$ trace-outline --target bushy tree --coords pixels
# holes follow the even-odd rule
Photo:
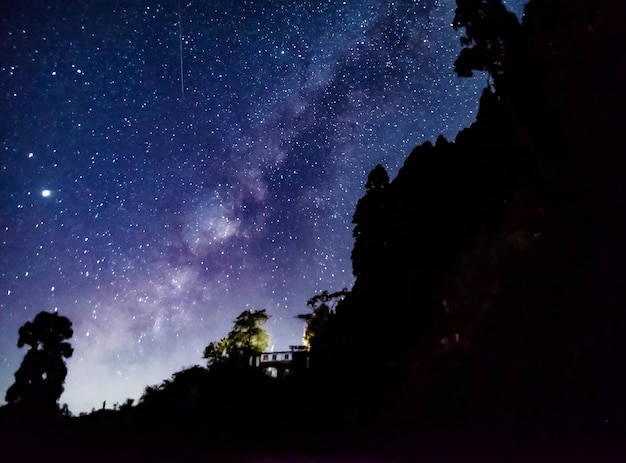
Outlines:
[[[497,85],[499,78],[503,76],[506,70],[507,63],[519,33],[520,26],[515,15],[507,10],[500,0],[458,0],[453,21],[454,30],[465,28],[465,35],[461,37],[461,44],[465,47],[454,64],[455,72],[462,77],[471,77],[474,71],[488,71]]]
[[[225,338],[220,339],[222,340],[210,342],[204,349],[203,358],[207,359],[207,363],[209,367],[215,364],[219,363],[228,358],[227,339]]]
[[[226,337],[216,342],[209,343],[205,348],[203,358],[207,359],[209,366],[228,361],[246,360],[251,356],[261,353],[266,350],[269,344],[269,334],[261,327],[270,318],[265,309],[255,311],[245,310],[235,319],[233,328]]]
[[[230,356],[248,356],[261,353],[269,346],[269,335],[261,326],[266,323],[269,318],[265,309],[253,311],[247,310],[242,312],[235,320],[233,328],[229,333],[227,338],[228,342],[227,351]]]
[[[304,341],[307,348],[312,349],[314,344],[319,344],[323,338],[327,337],[331,330],[330,325],[335,315],[335,306],[349,293],[345,287],[343,290],[331,293],[326,290],[307,301],[307,304],[311,309],[313,313],[301,314],[297,316],[306,322],[304,337]]]
[[[63,384],[68,371],[63,358],[70,358],[74,350],[66,340],[72,337],[73,333],[71,321],[66,317],[60,316],[56,313],[40,312],[32,322],[28,322],[19,329],[18,348],[28,344],[31,348],[26,354],[20,367],[15,374],[15,383],[7,389],[6,400],[9,404],[21,405],[45,413],[56,413],[58,409],[58,400],[64,389]]]

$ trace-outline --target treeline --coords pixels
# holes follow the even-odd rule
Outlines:
[[[260,326],[268,318],[264,311],[243,312],[226,338],[208,345],[205,354],[211,368],[194,367],[177,373],[160,385],[148,387],[138,407],[126,406],[115,420],[103,413],[77,419],[72,432],[91,443],[94,428],[103,434],[102,448],[107,447],[112,421],[124,432],[127,448],[133,448],[137,423],[143,423],[141,442],[148,443],[155,436],[172,440],[168,448],[175,454],[178,440],[192,436],[195,456],[206,438],[286,445],[272,430],[280,428],[291,441],[313,445],[342,429],[357,433],[365,428],[414,419],[430,427],[438,419],[469,417],[474,422],[494,422],[498,431],[514,421],[536,429],[606,426],[624,424],[626,377],[625,311],[621,300],[626,258],[626,166],[620,134],[625,64],[623,21],[626,4],[609,0],[529,0],[521,23],[497,0],[458,0],[452,26],[464,32],[463,49],[453,67],[460,77],[471,77],[474,72],[487,72],[490,80],[481,97],[477,121],[451,141],[439,137],[434,144],[427,142],[412,151],[393,181],[382,166],[375,166],[366,180],[364,193],[354,212],[353,288],[312,296],[305,319],[310,366],[304,375],[277,382],[246,366],[248,355],[262,351],[268,342]],[[25,367],[17,380],[24,384],[30,374]],[[19,384],[10,391],[17,398],[22,388]],[[54,365],[65,376],[57,355]],[[295,422],[305,423],[302,428],[290,427]]]

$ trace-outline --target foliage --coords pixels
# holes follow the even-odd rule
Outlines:
[[[339,365],[336,370],[267,386],[259,369],[231,369],[228,375],[198,367],[178,373],[161,384],[147,388],[140,405],[156,404],[143,423],[164,428],[161,434],[146,433],[144,448],[160,454],[168,444],[188,457],[196,455],[179,443],[194,442],[199,460],[220,444],[226,452],[254,440],[267,452],[268,435],[277,439],[278,448],[305,442],[303,435],[326,443],[336,424],[347,424],[353,438],[364,428],[364,415],[383,416],[384,435],[407,435],[411,445],[399,445],[395,438],[384,443],[419,451],[415,436],[435,437],[448,449],[450,443],[469,442],[466,423],[471,423],[475,433],[498,439],[509,423],[516,423],[502,443],[531,429],[543,453],[548,441],[571,442],[573,433],[587,452],[599,445],[604,452],[622,448],[626,379],[624,366],[626,318],[622,300],[626,198],[625,163],[620,139],[622,100],[618,96],[626,66],[616,37],[623,37],[624,2],[604,0],[529,0],[516,51],[489,37],[478,40],[480,23],[495,1],[458,1],[456,27],[469,27],[467,45],[484,48],[485,54],[462,52],[469,61],[456,63],[470,69],[492,66],[497,87],[507,75],[507,86],[484,91],[476,123],[449,142],[442,138],[415,148],[391,183],[380,165],[372,171],[355,215],[355,283],[351,291],[323,292],[307,301],[312,313],[299,316],[307,322],[306,335],[311,351],[312,366]],[[204,349],[209,362],[220,363],[260,346],[251,340],[266,318],[243,313],[228,336]],[[445,307],[449,339],[437,338],[441,305]],[[142,429],[133,422],[123,437],[131,442]],[[362,375],[355,380],[343,373],[357,362]],[[197,440],[189,439],[189,429],[197,430]],[[201,409],[197,422],[188,418]],[[384,416],[371,412],[383,407]],[[108,438],[106,448],[116,448]],[[169,409],[186,413],[162,413]]]
[[[471,77],[474,71],[487,71],[494,79],[497,85],[499,79],[504,75],[511,52],[519,33],[519,24],[514,14],[508,11],[500,0],[457,0],[457,6],[453,22],[454,29],[464,28],[466,36],[461,37],[461,42],[464,47],[454,65],[456,73],[462,77]]]
[[[222,338],[221,340],[217,341],[210,342],[204,349],[203,358],[207,360],[208,367],[209,366],[219,363],[228,358],[228,342],[226,338]]]
[[[304,337],[304,341],[306,346],[309,350],[314,349],[314,344],[317,348],[323,341],[323,338],[327,336],[331,330],[330,326],[335,315],[335,306],[350,292],[345,288],[340,291],[330,293],[326,290],[308,300],[307,305],[311,308],[312,313],[298,315],[298,317],[306,322]]]
[[[208,383],[209,371],[205,368],[196,365],[182,370],[175,373],[169,378],[156,385],[146,387],[143,394],[139,400],[140,406],[165,406],[180,405],[189,400],[194,396],[198,394],[198,388],[203,388]],[[132,400],[130,398],[122,407],[129,410],[132,406]]]
[[[386,227],[388,221],[386,205],[387,191],[389,184],[389,177],[383,166],[379,164],[370,172],[365,188],[366,192],[365,196],[358,201],[352,221],[355,225],[353,232],[355,243],[351,256],[353,267],[353,276],[358,276],[381,267],[384,259],[387,244]]]
[[[230,357],[234,357],[249,356],[261,353],[266,350],[269,344],[269,335],[261,326],[266,323],[269,318],[265,309],[253,311],[247,310],[242,312],[235,320],[233,328],[229,333],[227,337],[228,341],[227,352]]]
[[[216,342],[209,343],[205,348],[203,358],[207,359],[209,366],[230,361],[246,361],[249,357],[260,353],[267,349],[269,342],[269,334],[261,327],[269,318],[265,309],[255,311],[245,310],[235,319],[233,327],[227,336]]]
[[[71,357],[73,350],[70,344],[64,341],[73,336],[72,324],[69,319],[56,313],[40,312],[32,322],[25,323],[19,330],[18,347],[30,346],[20,367],[15,374],[15,383],[7,390],[6,399],[9,404],[19,404],[36,409],[40,409],[43,413],[52,413],[58,410],[57,401],[62,393],[67,370],[64,359]]]

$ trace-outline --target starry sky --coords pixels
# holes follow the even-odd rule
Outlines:
[[[324,290],[335,291],[353,285],[350,256],[353,243],[351,218],[370,169],[381,162],[393,179],[412,148],[441,134],[450,139],[473,121],[486,76],[459,80],[451,68],[459,50],[459,34],[451,28],[455,0],[201,1],[92,0],[54,2],[15,0],[2,2],[0,20],[0,358],[0,404],[26,351],[16,347],[19,327],[42,310],[60,312],[74,323],[73,349],[62,400],[75,413],[139,397],[147,385],[159,383],[181,368],[203,363],[202,354],[205,345],[226,335],[241,310],[266,308],[271,317],[266,326],[274,351],[302,343],[303,323],[294,317],[308,311],[306,300]],[[511,0],[504,3],[520,17],[525,1]]]

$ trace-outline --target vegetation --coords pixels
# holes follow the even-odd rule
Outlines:
[[[233,328],[226,337],[216,342],[212,342],[205,347],[203,358],[206,358],[209,366],[226,362],[244,363],[248,362],[252,356],[259,354],[266,350],[269,344],[269,334],[261,327],[269,318],[265,309],[253,311],[245,310],[235,319]]]
[[[17,406],[28,411],[50,416],[59,412],[58,400],[62,393],[67,370],[64,359],[71,357],[73,350],[70,344],[66,340],[73,336],[72,324],[68,318],[61,316],[56,313],[40,312],[32,322],[25,323],[19,330],[18,347],[30,346],[20,367],[15,374],[15,383],[7,389],[6,400],[10,405]]]
[[[216,459],[236,448],[313,449],[358,443],[366,452],[392,459],[388,452],[408,453],[408,461],[456,452],[464,458],[483,443],[492,452],[497,444],[532,453],[539,445],[568,443],[562,459],[578,459],[581,448],[609,452],[623,434],[626,399],[625,343],[626,316],[621,303],[626,226],[625,162],[620,141],[621,88],[626,66],[621,40],[625,4],[606,0],[530,0],[521,25],[498,0],[458,0],[453,26],[466,31],[455,68],[460,77],[485,70],[492,78],[482,94],[476,122],[451,141],[441,138],[414,148],[397,176],[392,181],[381,164],[373,168],[354,213],[353,288],[332,293],[325,291],[307,301],[312,312],[304,315],[311,367],[301,375],[274,381],[249,366],[248,357],[267,349],[266,310],[242,312],[226,338],[209,344],[203,353],[210,366],[185,368],[160,385],[147,388],[138,406],[130,404],[112,415],[102,411],[69,420],[68,432],[95,454],[116,455],[137,447],[160,459],[188,456],[192,459],[205,458],[209,447]],[[37,340],[39,323],[55,326],[64,318],[48,314],[20,329],[20,343],[33,346],[32,358],[46,357],[53,381],[47,401],[56,403],[65,373],[62,357],[72,351],[61,342],[71,336],[71,324],[62,323],[54,342]],[[13,404],[30,397],[26,384],[44,384],[43,370],[26,361],[10,391]]]
[[[335,315],[335,306],[349,293],[345,287],[342,291],[331,293],[324,291],[308,300],[307,305],[311,308],[312,313],[298,315],[298,317],[306,322],[304,338],[305,344],[308,349],[311,349],[311,343],[314,339],[318,341],[331,323]]]
[[[507,10],[500,0],[458,0],[452,25],[455,30],[465,29],[465,35],[461,37],[461,43],[464,47],[454,65],[456,73],[462,77],[471,77],[474,71],[487,71],[497,83],[504,77],[509,63],[515,59],[514,52],[519,38],[520,26],[515,15]]]

